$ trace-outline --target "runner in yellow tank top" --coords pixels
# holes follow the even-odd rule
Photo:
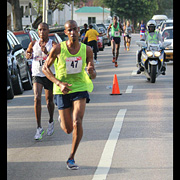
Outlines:
[[[68,36],[69,40],[57,45],[57,46],[52,48],[48,57],[44,64],[43,68],[43,72],[49,80],[50,79],[54,84],[53,92],[55,95],[55,102],[58,107],[59,111],[59,115],[61,120],[60,124],[62,129],[69,135],[73,130],[73,136],[71,152],[69,158],[67,162],[67,169],[78,169],[79,167],[75,164],[74,157],[79,144],[83,134],[82,121],[84,115],[86,103],[89,101],[89,95],[87,91],[91,92],[93,89],[93,85],[91,79],[96,79],[96,72],[94,68],[93,53],[90,47],[82,43],[79,43],[78,36],[79,29],[77,25],[76,21],[70,20],[65,23],[65,34]],[[56,77],[51,73],[50,66],[54,63],[55,68],[56,72]],[[85,68],[87,65],[87,74]]]

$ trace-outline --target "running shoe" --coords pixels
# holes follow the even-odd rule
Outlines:
[[[112,62],[113,63],[115,63],[116,58],[114,56]]]
[[[118,67],[118,65],[116,61],[115,63],[115,67]]]
[[[99,64],[99,61],[95,60],[94,59],[94,64]]]
[[[74,159],[68,159],[67,163],[66,161],[67,165],[67,168],[70,170],[78,170],[79,168],[80,167],[76,164],[75,163]]]
[[[58,121],[60,124],[61,121],[60,116],[58,116]]]
[[[44,131],[42,127],[41,127],[37,128],[37,129],[36,133],[34,137],[35,140],[39,140],[42,139],[42,135],[44,134]]]
[[[54,132],[54,122],[50,122],[52,123],[48,123],[48,127],[46,132],[48,136],[51,136]]]

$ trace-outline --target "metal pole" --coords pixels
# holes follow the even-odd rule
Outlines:
[[[49,9],[48,0],[46,0],[46,21],[44,22],[48,23],[48,11]]]
[[[30,14],[29,12],[30,16],[30,25],[32,29],[32,14],[31,3],[29,1],[29,10]]]
[[[74,0],[72,0],[71,9],[71,20],[73,20],[73,16],[74,4]]]
[[[46,22],[46,0],[43,0],[43,22]]]

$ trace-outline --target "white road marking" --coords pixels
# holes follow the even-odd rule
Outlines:
[[[132,76],[137,75],[137,70],[133,70],[132,75],[131,73]]]
[[[123,122],[127,109],[120,109],[117,115],[112,129],[108,139],[106,143],[100,160],[97,168],[94,175],[92,180],[105,180],[111,166],[113,156],[117,141],[122,127]]]
[[[133,87],[134,86],[128,86],[125,92],[126,93],[132,93]]]

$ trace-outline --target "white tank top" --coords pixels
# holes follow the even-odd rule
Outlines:
[[[43,52],[41,50],[41,46],[40,48],[39,41],[41,40],[37,40],[34,45],[33,48],[33,54],[32,69],[32,76],[36,76],[45,77],[45,75],[42,71],[42,67],[44,63],[48,56]],[[48,52],[50,52],[50,51],[52,47],[52,41],[50,38],[48,42],[47,42],[45,46]],[[50,68],[53,74],[55,74],[55,71],[54,66],[53,64]]]

